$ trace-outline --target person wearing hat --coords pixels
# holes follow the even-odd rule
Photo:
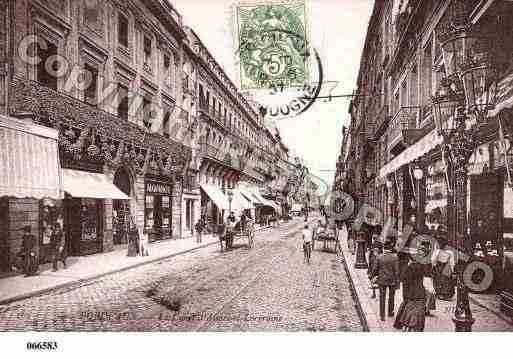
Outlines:
[[[448,247],[447,233],[439,231],[435,236],[438,242],[438,245],[433,252],[431,260],[433,268],[433,285],[435,292],[436,298],[443,300],[450,301],[453,297],[455,293],[455,282],[453,276],[455,265],[455,257],[453,252]]]
[[[22,228],[24,234],[23,234],[22,238],[22,247],[19,255],[23,258],[23,264],[25,276],[31,276],[36,274],[38,270],[38,261],[36,249],[37,243],[36,237],[31,233],[31,226],[27,225]]]
[[[395,292],[398,287],[400,278],[399,269],[399,263],[397,254],[393,252],[394,246],[394,237],[387,237],[384,246],[384,250],[383,254],[379,254],[376,259],[372,269],[371,276],[375,281],[379,288],[380,319],[385,322],[385,303],[387,287],[389,292],[388,303],[388,317],[394,317],[395,296]]]

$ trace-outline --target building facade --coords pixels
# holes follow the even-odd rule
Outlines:
[[[191,237],[196,223],[201,217],[213,224],[220,223],[231,209],[252,211],[256,217],[257,209],[279,215],[276,193],[269,192],[269,187],[282,192],[293,168],[278,163],[288,163],[287,149],[279,137],[265,126],[259,107],[241,94],[192,29],[184,25],[181,16],[167,0],[5,0],[0,3],[0,141],[2,172],[0,176],[0,270],[9,271],[21,246],[22,226],[30,225],[39,242],[38,255],[42,262],[50,259],[49,240],[53,224],[57,222],[63,226],[70,255],[83,255],[109,251],[127,242],[130,231],[137,228],[148,234],[151,241]]]
[[[505,1],[376,1],[368,28],[358,76],[356,95],[350,106],[350,123],[345,133],[337,168],[336,184],[350,193],[360,194],[364,202],[380,210],[382,224],[391,218],[396,218],[395,226],[399,233],[412,215],[416,215],[416,229],[422,233],[446,228],[448,232],[464,237],[463,245],[488,262],[504,280],[502,286],[509,288],[512,282],[511,275],[503,275],[512,245],[511,187],[507,184],[509,155],[501,150],[504,142],[509,143],[511,109],[506,104],[509,94],[513,44],[509,35],[512,25],[508,19],[513,13],[512,3]],[[488,113],[489,120],[486,126],[480,127],[473,140],[473,151],[467,165],[468,179],[457,192],[447,151],[442,151],[443,139],[436,128],[432,97],[441,93],[448,70],[444,66],[451,61],[443,56],[443,46],[448,43],[446,35],[452,27],[464,22],[493,39],[492,54],[499,89],[494,110]],[[490,256],[483,257],[483,252],[475,251],[477,219],[485,220],[490,230],[491,248]],[[504,294],[508,299],[504,304],[511,313],[512,296]],[[483,50],[469,46],[464,56]],[[467,208],[462,219],[455,208]],[[456,223],[465,223],[464,228],[455,228]],[[451,237],[448,241],[456,246],[456,239]],[[502,126],[500,131],[497,118],[501,118]]]
[[[50,225],[57,220],[64,228],[68,250],[71,255],[83,255],[112,250],[116,244],[126,243],[130,227],[142,228],[154,240],[182,237],[184,185],[193,159],[191,147],[169,137],[174,123],[184,119],[174,115],[176,107],[182,107],[182,66],[184,59],[183,41],[186,37],[181,17],[167,1],[49,1],[11,1],[2,1],[0,20],[2,50],[1,113],[9,117],[3,130],[32,126],[36,135],[43,132],[46,127],[56,132],[54,160],[58,164],[60,194],[49,196],[28,191],[37,185],[27,178],[9,182],[11,186],[2,188],[2,230],[0,242],[2,249],[2,270],[8,270],[21,246],[21,226],[32,225],[32,231],[39,239],[38,254],[42,261],[48,258]],[[2,147],[20,155],[11,165],[13,170],[26,166],[18,160],[31,148],[14,141],[20,136],[3,137]],[[33,152],[30,159],[36,163],[49,154]],[[35,165],[33,177],[49,175]]]

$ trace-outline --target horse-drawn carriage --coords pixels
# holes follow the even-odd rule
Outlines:
[[[229,249],[233,249],[233,244],[235,240],[240,239],[247,238],[247,247],[251,249],[253,245],[255,229],[255,224],[253,220],[249,219],[242,223],[241,221],[237,222],[232,225],[222,224],[218,225],[218,234],[220,243],[221,251],[223,251],[223,241],[224,243],[224,248]]]
[[[313,234],[312,243],[312,250],[316,249],[315,248],[315,242],[319,241],[323,242],[323,250],[332,251],[338,253],[341,251],[341,247],[339,237],[339,230],[335,224],[329,224],[320,227],[315,229],[315,233]]]

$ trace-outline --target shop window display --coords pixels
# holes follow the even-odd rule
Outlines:
[[[55,223],[59,223],[62,229],[64,227],[64,223],[62,209],[62,201],[46,198],[41,200],[40,205],[40,228],[39,251],[39,259],[40,263],[45,263],[51,261],[52,257],[51,239],[53,228]]]
[[[172,226],[171,213],[172,204],[171,189],[171,184],[160,182],[152,182],[148,181],[146,184],[145,209],[145,221],[144,226],[146,232],[154,234],[153,239],[159,239],[172,234],[171,224]]]
[[[447,198],[448,194],[446,176],[443,163],[441,160],[429,166],[428,169],[426,179],[426,195],[425,218],[425,224],[429,230],[437,230],[442,225],[447,226],[447,205],[448,203]]]

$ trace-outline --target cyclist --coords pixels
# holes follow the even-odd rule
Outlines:
[[[305,262],[310,263],[311,249],[312,232],[310,230],[308,225],[307,223],[302,231],[304,258]]]

